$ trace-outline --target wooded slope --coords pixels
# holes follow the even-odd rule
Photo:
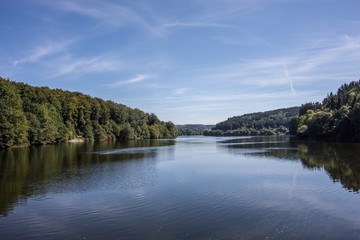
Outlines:
[[[299,107],[292,107],[290,108],[285,108],[263,112],[252,113],[250,114],[246,114],[229,118],[225,121],[221,122],[217,124],[213,127],[211,131],[205,131],[203,135],[218,136],[243,136],[254,135],[252,136],[261,135],[281,135],[288,134],[289,130],[288,128],[290,119],[295,116],[299,113]]]
[[[11,147],[11,146],[29,144],[44,144],[48,143],[61,142],[79,137],[89,140],[133,139],[164,138],[175,138],[178,133],[173,123],[160,121],[155,114],[149,114],[137,109],[133,109],[121,104],[96,98],[77,92],[66,91],[59,89],[50,89],[47,87],[34,87],[27,84],[14,82],[0,77],[0,148]]]
[[[290,125],[290,133],[294,134],[301,138],[326,139],[341,141],[347,141],[356,142],[360,141],[360,81],[356,82],[352,82],[348,84],[343,84],[338,90],[336,94],[331,93],[324,99],[322,103],[309,103],[302,105],[298,115],[291,120]]]

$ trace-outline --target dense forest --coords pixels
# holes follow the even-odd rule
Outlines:
[[[204,131],[206,130],[210,130],[214,125],[194,124],[185,124],[183,125],[175,125],[178,131],[180,136],[189,135],[203,135]]]
[[[360,141],[360,81],[342,85],[338,90],[336,94],[331,93],[324,99],[322,103],[309,103],[302,105],[299,111],[300,114],[291,119],[290,126],[290,133],[296,135],[300,138],[327,139],[342,141]]]
[[[254,113],[237,116],[229,118],[225,121],[221,122],[217,124],[209,132],[208,130],[204,131],[204,135],[211,136],[244,136],[271,135],[284,135],[289,133],[289,122],[292,117],[296,116],[299,112],[300,107],[292,107],[290,108],[286,108],[263,112]]]
[[[50,89],[47,87],[34,87],[23,83],[19,83],[4,79],[0,77],[0,148],[31,144],[43,144],[61,142],[77,138],[82,138],[86,140],[95,140],[100,141],[104,140],[125,139],[142,139],[175,138],[178,133],[173,123],[160,121],[155,114],[149,114],[137,109],[133,109],[121,104],[96,98],[77,92],[73,92],[56,89]]]

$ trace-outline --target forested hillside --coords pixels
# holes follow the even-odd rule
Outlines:
[[[283,135],[289,133],[289,122],[292,117],[296,116],[299,112],[299,107],[292,107],[290,108],[286,108],[263,112],[253,113],[229,118],[225,121],[216,124],[214,128],[210,131],[205,131],[203,135],[214,136],[248,136],[250,135],[254,136],[259,135]]]
[[[41,144],[61,142],[79,137],[89,140],[138,139],[175,138],[178,133],[173,123],[160,121],[155,114],[149,114],[137,109],[133,109],[121,104],[96,98],[77,92],[71,92],[58,89],[50,89],[47,87],[35,87],[22,83],[17,83],[0,77],[0,148],[29,144]]]
[[[203,135],[205,129],[206,130],[210,130],[214,125],[194,124],[186,124],[182,125],[177,125],[175,126],[177,129],[179,133],[179,135],[183,136],[186,135]]]
[[[323,100],[322,104],[318,103],[309,103],[302,105],[298,115],[291,120],[290,125],[290,132],[301,138],[328,139],[343,141],[360,141],[360,81],[342,85],[338,90],[336,94],[331,93]]]

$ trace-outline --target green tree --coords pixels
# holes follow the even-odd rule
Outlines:
[[[360,95],[360,81],[357,82],[352,82],[348,84],[343,84],[338,90],[336,94],[331,93],[323,100],[322,104],[317,103],[315,104],[306,104],[302,106],[296,119],[299,120],[296,135],[301,138],[307,137],[314,138],[324,138],[342,141],[360,141],[360,101],[359,103]]]
[[[33,144],[39,144],[43,142],[43,130],[41,126],[41,124],[36,115],[30,112],[26,112],[25,114],[28,121],[29,128],[28,131],[28,138],[30,143]]]
[[[16,88],[7,80],[0,78],[0,135],[0,148],[9,147],[15,145],[21,145],[27,143],[27,134],[28,124],[25,116],[22,110],[22,101],[19,94],[16,92]]]
[[[94,133],[94,139],[98,141],[103,141],[108,139],[108,136],[106,132],[100,124],[96,124],[95,126]]]
[[[158,128],[154,125],[152,125],[149,127],[150,137],[152,139],[156,139],[160,137],[160,133]]]
[[[126,123],[122,131],[121,132],[121,137],[122,139],[127,140],[136,139],[135,131],[134,130],[129,123]]]
[[[78,137],[82,137],[87,140],[95,140],[100,141],[117,139],[160,138],[173,138],[177,136],[177,131],[172,123],[168,123],[160,121],[155,114],[148,114],[138,109],[133,109],[124,105],[88,96],[78,92],[71,92],[58,89],[53,90],[46,87],[33,87],[23,83],[18,83],[0,78],[0,147],[7,147],[26,143],[37,144],[42,144],[58,142],[69,140]],[[151,135],[150,126],[154,126]]]

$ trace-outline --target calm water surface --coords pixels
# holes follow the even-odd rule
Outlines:
[[[180,137],[175,140],[166,140],[90,143],[73,143],[13,149],[0,152],[0,239],[360,239],[360,145],[295,141],[285,137],[250,137],[222,138],[197,136],[193,137]]]

